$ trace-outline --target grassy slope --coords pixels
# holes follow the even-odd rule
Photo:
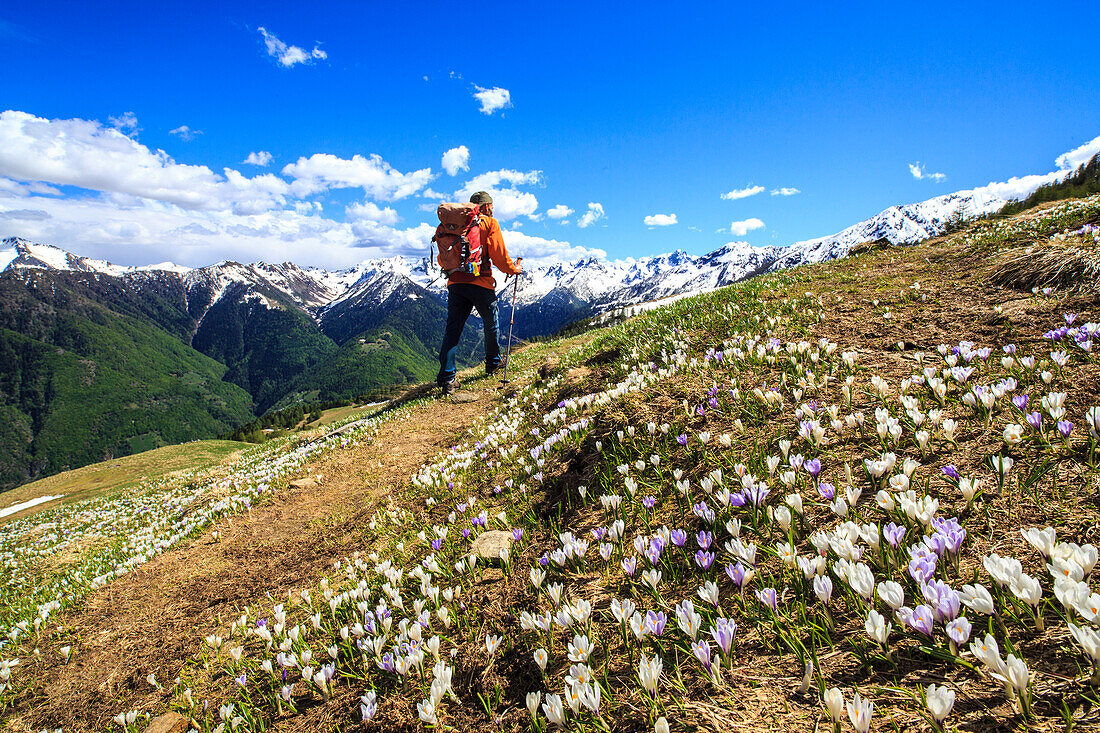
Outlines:
[[[807,516],[795,543],[801,556],[814,556],[810,532],[840,525],[803,471],[792,489],[770,474],[764,459],[782,453],[781,439],[823,462],[822,480],[863,492],[851,501],[854,520],[907,525],[910,544],[926,530],[918,520],[880,510],[861,460],[882,454],[873,414],[882,407],[904,422],[897,389],[925,364],[945,368],[935,348],[965,339],[997,349],[993,358],[976,360],[978,382],[991,385],[1012,370],[1035,405],[1050,390],[1064,390],[1075,431],[1072,441],[1004,443],[1002,429],[1022,417],[1003,401],[988,424],[960,401],[966,390],[955,384],[941,409],[961,422],[957,437],[948,441],[929,414],[938,405],[925,388],[910,388],[935,436],[928,450],[917,448],[909,421],[893,450],[916,461],[910,485],[938,500],[940,516],[958,516],[968,532],[958,570],[942,569],[939,576],[955,587],[976,580],[993,587],[981,558],[992,551],[1020,558],[1026,571],[1042,580],[1048,629],[1038,632],[1025,609],[998,597],[999,621],[968,610],[978,636],[988,628],[1026,660],[1034,675],[1031,692],[1038,729],[1061,729],[1063,705],[1081,730],[1100,727],[1094,692],[1084,681],[1089,661],[1070,641],[1041,559],[1019,535],[1020,527],[1054,525],[1060,541],[1093,542],[1100,517],[1094,474],[1086,464],[1085,409],[1100,402],[1100,366],[1076,350],[1066,370],[1053,370],[1047,387],[1036,372],[1001,366],[1001,344],[1044,359],[1052,347],[1041,335],[1073,311],[1084,321],[1098,321],[1096,293],[1056,293],[1043,298],[989,285],[987,277],[1000,256],[1024,241],[967,231],[950,240],[881,251],[767,277],[681,302],[612,328],[575,338],[565,356],[542,364],[562,344],[539,344],[517,356],[514,364],[520,400],[503,410],[509,420],[496,439],[511,455],[499,462],[483,431],[500,413],[424,466],[430,482],[400,486],[364,525],[357,552],[376,551],[407,571],[428,553],[416,534],[458,517],[440,551],[435,583],[465,590],[448,608],[461,619],[454,627],[434,626],[452,660],[458,703],[447,700],[439,714],[446,726],[526,729],[525,694],[535,690],[561,692],[570,667],[565,646],[580,628],[537,634],[519,628],[519,612],[555,612],[547,594],[535,594],[527,575],[542,554],[559,549],[563,530],[585,538],[614,518],[596,500],[603,493],[627,496],[621,465],[640,482],[636,501],[625,500],[626,549],[661,525],[716,532],[720,560],[709,575],[694,567],[690,554],[669,553],[658,598],[618,568],[619,550],[605,567],[591,544],[585,564],[553,569],[549,581],[563,584],[565,598],[592,602],[594,623],[587,633],[600,641],[590,661],[606,688],[601,711],[613,730],[651,731],[650,702],[640,692],[636,673],[639,652],[665,658],[658,699],[674,730],[826,730],[818,688],[838,686],[849,700],[856,689],[875,702],[875,730],[928,729],[917,692],[930,682],[947,685],[959,695],[949,724],[968,730],[1010,730],[1027,725],[997,682],[949,656],[941,624],[932,642],[904,629],[879,601],[876,605],[892,623],[889,661],[876,652],[864,629],[865,609],[838,574],[829,619],[798,571],[784,570],[774,549],[785,533],[765,512],[729,511],[713,525],[692,516],[691,502],[723,503],[702,487],[704,477],[720,468],[734,490],[738,463],[769,483],[772,510],[792,491],[803,496]],[[294,687],[299,714],[277,716],[269,685],[257,665],[271,655],[257,639],[240,637],[250,688],[237,689],[227,654],[211,667],[193,661],[182,676],[199,699],[230,700],[287,731],[358,727],[358,696],[366,688],[379,690],[379,729],[415,729],[421,689],[362,663],[350,645],[331,701],[303,682]],[[459,532],[481,508],[491,517],[501,510],[526,534],[513,553],[511,572],[452,573],[452,564],[470,549]],[[692,596],[708,627],[719,614],[735,619],[739,628],[733,654],[718,683],[708,681],[677,628],[672,604]],[[649,362],[682,364],[683,369],[586,411],[591,424],[532,454],[554,430],[569,422],[543,419],[556,405],[650,371]],[[627,598],[670,617],[661,644],[629,642],[610,617],[611,598]],[[742,519],[741,537],[758,545],[757,578],[741,597],[721,569],[731,558],[725,516]],[[354,623],[356,610],[345,607],[312,631],[309,604],[287,602],[288,626],[299,623],[315,658],[340,640],[340,625]],[[831,428],[827,444],[815,449],[797,435],[800,417],[828,406],[866,418],[866,428]],[[731,359],[731,349],[746,334],[792,344],[769,358]],[[355,587],[360,577],[373,589],[372,602],[385,596],[373,562],[329,575],[334,586]],[[983,483],[984,491],[972,509],[939,469],[949,463]],[[920,590],[865,546],[863,558],[878,576],[903,580],[909,606],[921,602]],[[753,591],[766,584],[783,591],[778,617],[757,603]],[[695,595],[704,578],[719,583],[722,609],[716,613]],[[1026,240],[1038,241],[1078,222],[1060,218],[1033,226]],[[988,459],[1011,454],[1017,467],[1000,487]],[[808,649],[816,664],[809,694],[796,693]],[[674,469],[690,481],[691,499],[682,507],[674,489]],[[490,661],[484,642],[488,633],[503,635],[503,646]],[[419,579],[406,577],[401,585],[406,604],[418,596]],[[551,651],[545,676],[532,662],[537,646]],[[570,729],[595,729],[593,717],[570,715]],[[885,378],[889,394],[877,398],[872,377]],[[396,428],[415,438],[417,415]],[[725,350],[724,362],[706,362],[707,349]],[[845,368],[840,353],[855,352],[859,367]],[[772,387],[784,398],[781,406],[762,400]],[[671,424],[668,434],[648,432],[648,422]],[[653,511],[643,510],[640,500],[647,493],[658,498]],[[840,388],[849,372],[856,380],[848,398]],[[818,338],[840,345],[828,356]],[[186,710],[179,690],[170,704]],[[214,715],[196,711],[210,729]],[[468,495],[480,501],[466,516]],[[791,358],[805,340],[804,357]]]
[[[26,517],[41,509],[51,508],[65,502],[84,500],[145,479],[153,479],[175,472],[202,468],[231,458],[236,452],[249,445],[233,441],[207,440],[163,447],[57,474],[4,492],[2,507],[24,502],[37,497],[64,495],[64,499],[41,504],[22,513],[8,517],[4,520]]]
[[[555,612],[548,598],[533,591],[527,572],[542,554],[560,548],[562,530],[584,537],[613,518],[594,499],[603,493],[625,495],[620,467],[643,461],[637,501],[626,501],[627,542],[660,526],[686,526],[692,544],[697,530],[712,528],[719,546],[731,538],[721,520],[709,526],[678,505],[671,472],[680,469],[691,483],[692,501],[718,502],[699,488],[705,475],[720,467],[729,481],[740,462],[773,488],[767,503],[774,509],[791,490],[804,496],[807,517],[797,543],[799,554],[814,556],[809,533],[839,524],[803,473],[790,490],[763,463],[788,438],[798,452],[821,457],[825,479],[844,491],[846,462],[863,497],[852,500],[858,520],[908,525],[912,542],[925,531],[917,521],[879,510],[861,461],[883,452],[873,427],[875,410],[885,406],[899,416],[897,387],[920,367],[916,352],[943,368],[935,347],[969,338],[980,346],[1016,343],[1020,354],[1045,355],[1051,348],[1042,335],[1069,311],[1097,321],[1095,293],[1038,297],[989,286],[986,279],[999,251],[972,247],[966,232],[956,239],[886,250],[768,277],[671,306],[587,337],[590,341],[536,376],[532,368],[553,345],[540,343],[515,365],[536,387],[523,390],[517,431],[504,431],[503,446],[518,448],[509,461],[460,463],[464,450],[485,437],[480,431],[438,456],[427,474],[436,485],[408,485],[395,499],[407,514],[383,522],[366,546],[406,568],[424,554],[415,533],[447,522],[448,511],[464,512],[467,495],[477,496],[490,517],[502,509],[527,534],[512,556],[513,571],[453,575],[449,565],[469,549],[456,533],[478,509],[456,524],[439,553],[441,585],[463,584],[468,602],[456,628],[433,628],[459,651],[454,659],[458,703],[446,701],[440,717],[453,728],[494,725],[523,730],[529,723],[523,700],[532,689],[560,693],[570,666],[565,645],[580,628],[547,634],[520,630],[519,611]],[[652,730],[648,700],[638,691],[638,652],[665,658],[658,699],[674,730],[816,730],[828,726],[817,689],[838,686],[848,700],[856,690],[875,701],[875,729],[928,729],[918,691],[930,682],[947,685],[958,697],[949,723],[975,730],[1007,730],[1024,724],[999,684],[965,666],[982,665],[967,652],[964,663],[951,663],[941,624],[931,645],[888,615],[892,661],[880,657],[866,635],[864,607],[837,577],[830,630],[811,589],[781,565],[773,550],[784,535],[774,520],[742,510],[742,537],[759,545],[757,578],[741,598],[720,568],[732,558],[721,548],[716,573],[700,573],[688,555],[669,558],[658,600],[638,581],[628,581],[618,567],[619,549],[605,569],[591,543],[587,565],[552,570],[548,582],[563,583],[565,598],[591,601],[596,621],[586,632],[600,641],[590,660],[605,687],[601,713],[614,730]],[[944,411],[961,421],[954,443],[937,433],[928,452],[916,448],[911,424],[894,450],[917,461],[910,485],[938,500],[941,516],[958,516],[969,531],[958,571],[941,569],[940,576],[956,588],[975,579],[992,587],[981,558],[992,551],[1020,558],[1026,571],[1043,580],[1048,631],[1036,631],[1028,613],[1009,602],[997,601],[1008,632],[980,612],[964,610],[980,636],[988,627],[1028,663],[1033,674],[1032,706],[1039,728],[1059,728],[1066,709],[1080,728],[1095,729],[1100,720],[1087,682],[1087,660],[1069,639],[1042,563],[1018,532],[1021,527],[1053,525],[1060,541],[1088,542],[1100,517],[1092,473],[1083,464],[1085,409],[1100,400],[1100,368],[1076,351],[1071,365],[1047,387],[1035,372],[1015,373],[1035,402],[1049,390],[1066,390],[1068,417],[1077,427],[1072,446],[1031,441],[1006,448],[1001,428],[1021,417],[1002,405],[990,427],[958,401],[964,391],[952,386]],[[366,681],[343,687],[328,705],[305,686],[295,689],[301,715],[280,719],[284,730],[302,730],[357,721],[357,696],[364,686],[379,690],[378,726],[413,729],[421,691],[401,687],[369,665]],[[684,370],[587,412],[593,425],[541,452],[537,481],[528,453],[561,423],[541,419],[563,400],[605,389],[651,359],[660,364],[662,352],[685,351]],[[736,619],[739,629],[733,657],[717,686],[707,680],[677,627],[672,604],[691,596],[707,627],[718,614]],[[784,350],[775,359],[730,363],[731,338],[764,333],[794,344],[803,339],[815,356],[819,337],[841,344],[834,356],[790,361]],[[870,424],[865,430],[842,429],[819,451],[797,438],[796,407],[839,405],[841,418],[858,410]],[[670,618],[661,644],[625,642],[609,611],[611,599],[631,596],[641,609],[662,609]],[[949,463],[983,483],[984,492],[972,510],[939,469]],[[208,694],[243,698],[193,665],[188,683]],[[849,348],[858,356],[851,405],[845,403],[840,352]],[[707,576],[719,583],[723,610],[715,614],[694,592]],[[783,592],[778,618],[763,610],[752,591],[771,584]],[[988,461],[995,454],[1015,457],[1014,474],[999,488]],[[816,661],[809,694],[795,693],[808,649]],[[751,394],[755,387],[778,387],[785,404],[768,406]],[[1003,377],[998,351],[979,371],[981,384]],[[339,622],[311,636],[311,647],[339,641]],[[878,579],[905,577],[864,551]],[[503,645],[489,664],[483,641],[489,632],[503,635]],[[535,647],[549,648],[551,661],[544,676],[531,662]],[[273,715],[273,706],[256,690],[248,698],[256,714]],[[507,478],[529,486],[529,495],[494,492]],[[727,349],[722,365],[701,366],[707,348]],[[874,396],[872,376],[885,378],[892,391],[885,401]],[[1040,241],[1069,223],[1059,218],[1033,234]],[[672,423],[668,435],[647,433],[648,421]],[[384,582],[368,565],[351,579]],[[926,417],[937,402],[914,388]],[[919,588],[905,584],[908,604],[922,602]],[[659,499],[651,513],[640,508],[643,493]],[[839,379],[826,388],[806,381],[825,375]],[[566,713],[569,720],[593,727],[593,717]],[[294,624],[311,613],[304,605],[291,612]],[[496,700],[487,718],[478,696]],[[409,579],[406,598],[416,597],[416,579]],[[680,432],[691,437],[684,448],[673,439]],[[728,448],[715,442],[721,434],[733,436]],[[704,449],[697,436],[705,430],[712,438]],[[246,642],[257,660],[264,651]],[[589,486],[587,502],[577,491]]]

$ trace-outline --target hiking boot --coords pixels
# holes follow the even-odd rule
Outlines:
[[[493,377],[496,373],[500,371],[501,367],[498,363],[498,365],[487,367],[485,373],[486,377]]]
[[[442,393],[445,396],[454,394],[461,385],[460,384],[457,379],[453,379],[448,382],[441,385],[440,386]]]

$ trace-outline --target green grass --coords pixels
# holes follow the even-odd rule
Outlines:
[[[164,447],[68,471],[33,482],[3,493],[3,507],[47,495],[65,495],[63,500],[41,504],[27,511],[1,520],[5,521],[30,514],[41,509],[56,507],[62,503],[92,498],[147,478],[157,478],[174,472],[200,468],[222,462],[249,445],[233,441],[207,440]]]

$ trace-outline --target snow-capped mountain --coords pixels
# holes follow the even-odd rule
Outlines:
[[[1000,209],[1007,201],[988,187],[945,195],[913,204],[894,206],[832,235],[783,246],[752,246],[743,242],[734,242],[701,256],[678,251],[653,257],[618,260],[591,259],[529,267],[521,281],[517,302],[517,328],[524,336],[552,332],[570,321],[616,307],[718,288],[760,273],[843,257],[857,243],[880,240],[907,245],[944,232],[953,216],[972,217]],[[355,323],[369,311],[386,308],[406,299],[427,298],[442,301],[446,282],[426,258],[396,257],[365,261],[352,268],[337,271],[287,264],[223,262],[195,269],[165,263],[139,267],[124,267],[72,254],[51,246],[13,238],[0,241],[0,269],[33,268],[105,275],[127,279],[136,287],[149,278],[176,278],[188,294],[188,310],[198,318],[230,291],[235,298],[252,298],[272,308],[297,307],[315,320],[323,331],[335,330],[347,338],[357,333]]]

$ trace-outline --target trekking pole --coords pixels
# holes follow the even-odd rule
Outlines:
[[[518,291],[519,274],[514,276],[515,282],[514,281],[508,341],[505,357],[505,364],[504,373],[502,381],[502,385],[508,383],[508,369],[510,361],[510,353],[512,341],[512,336],[514,324],[515,308],[516,298]]]

